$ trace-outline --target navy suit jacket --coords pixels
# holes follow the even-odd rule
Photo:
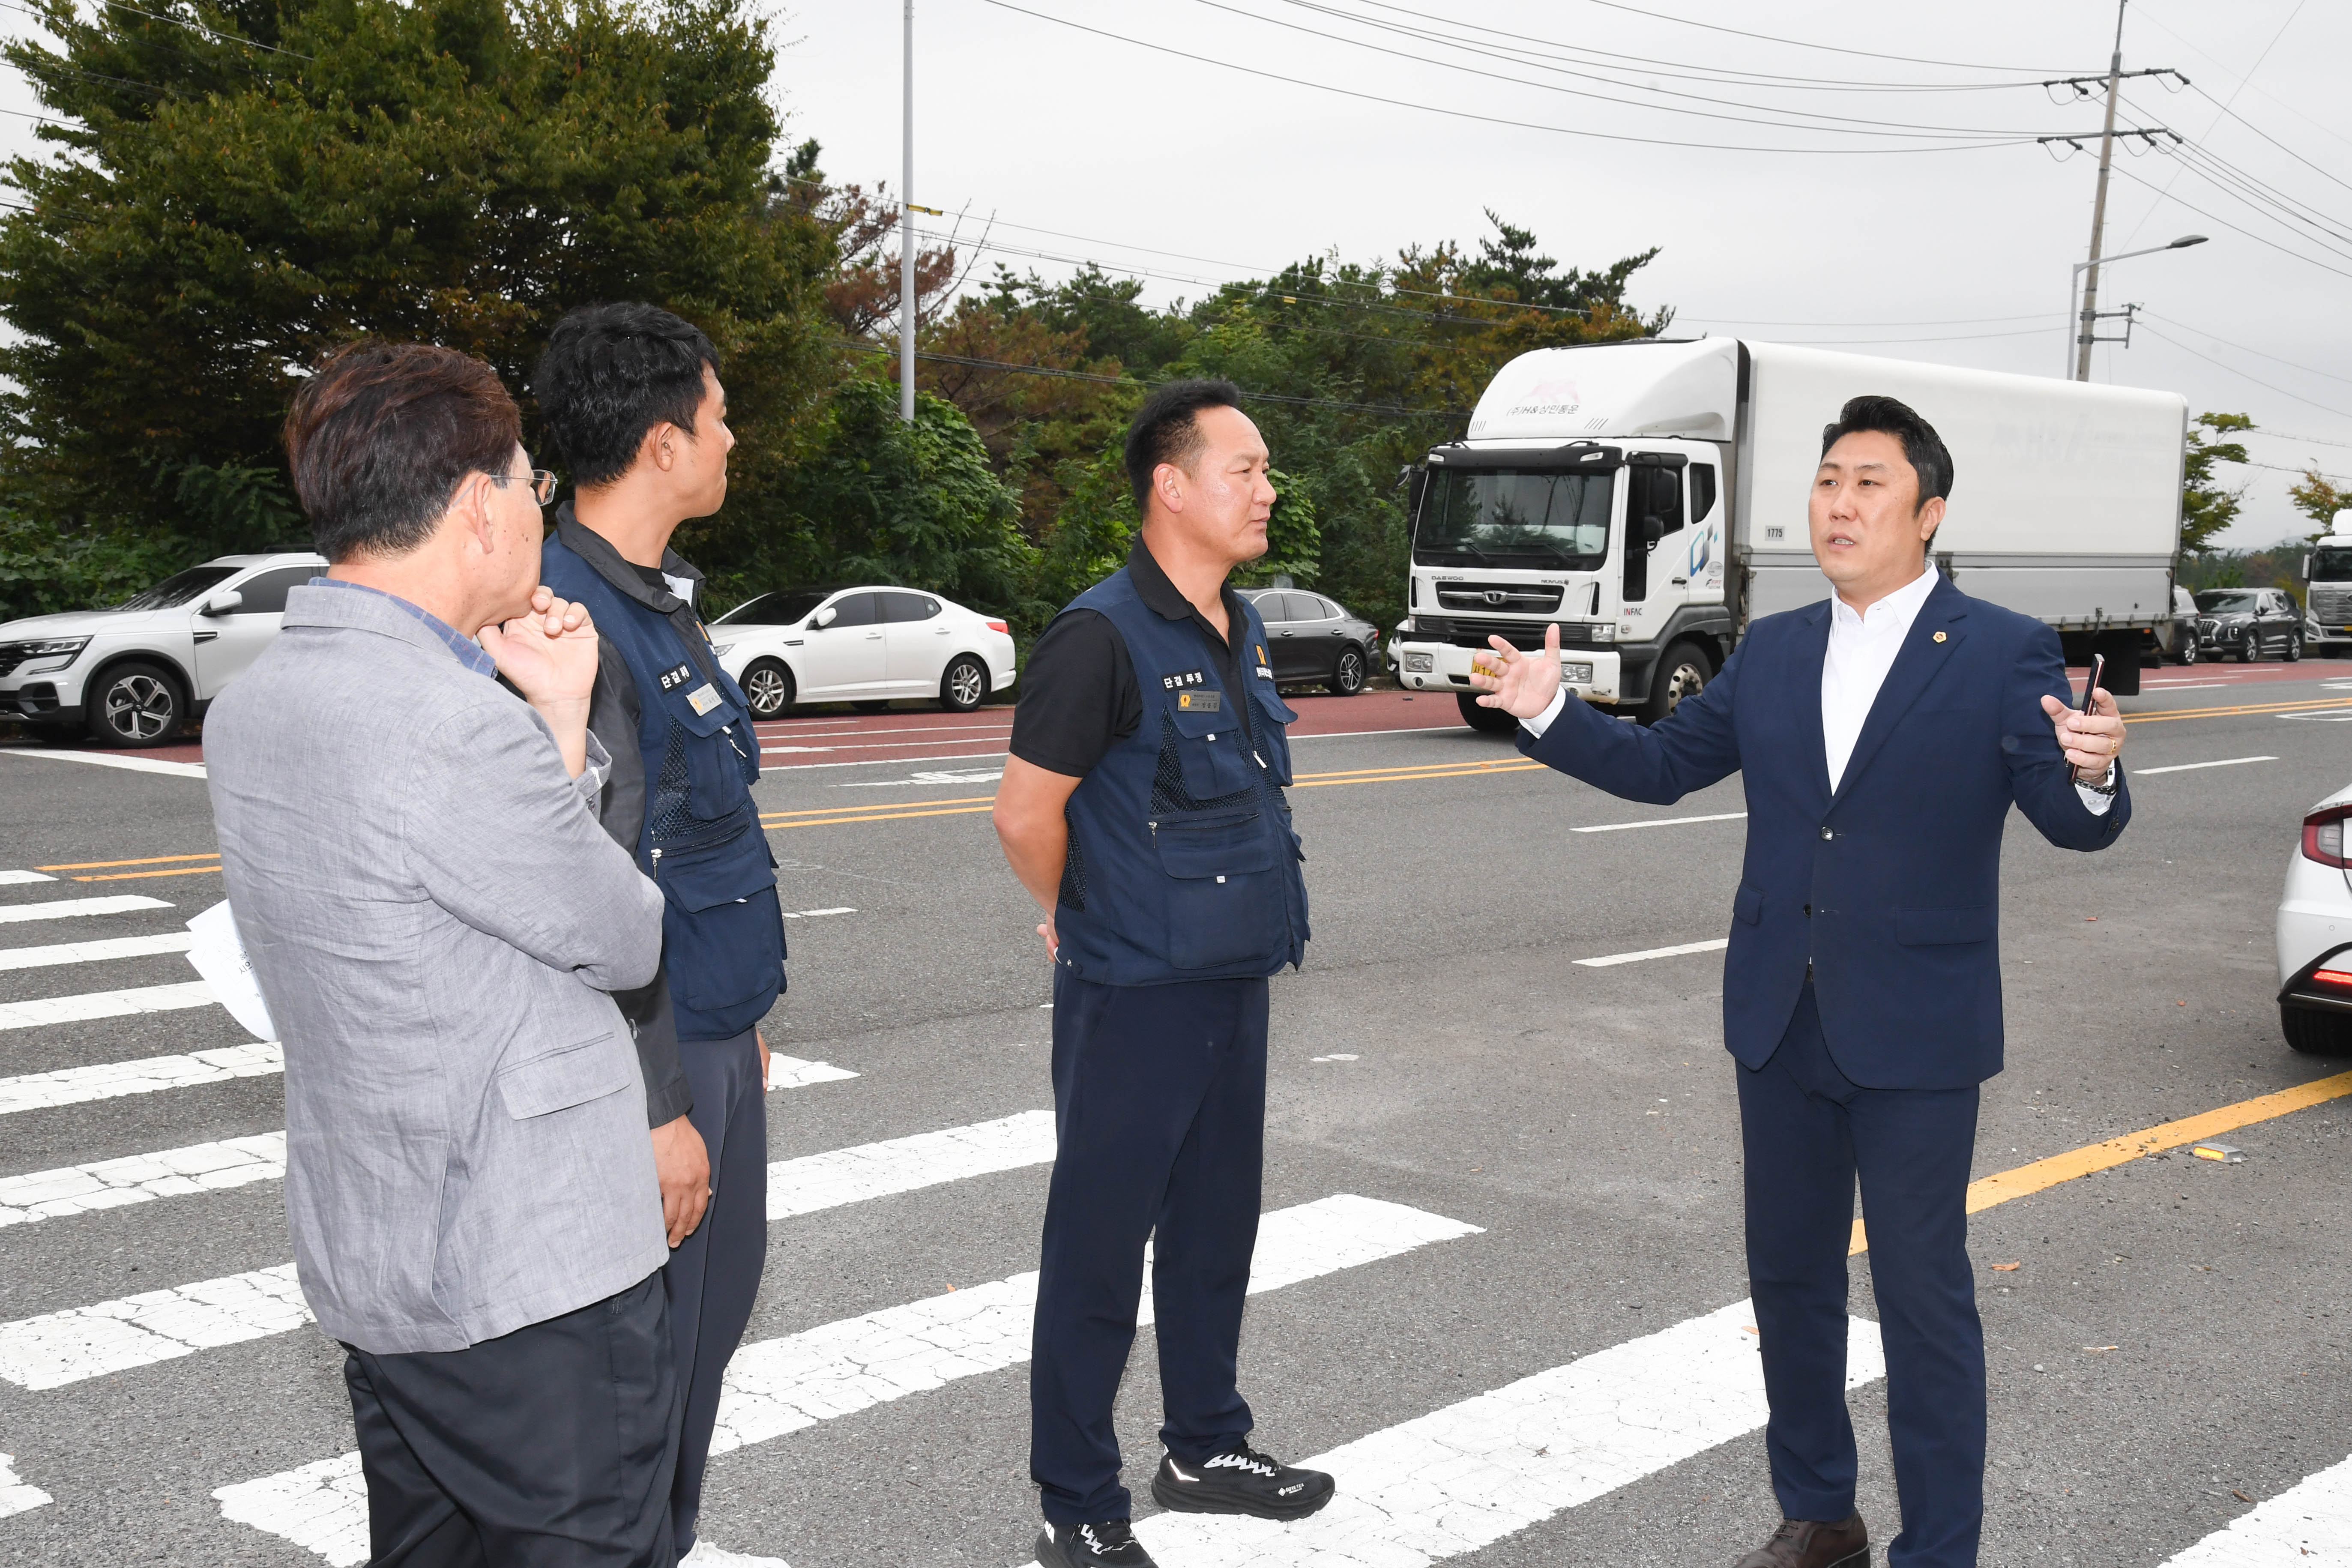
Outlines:
[[[1828,784],[1820,692],[1831,618],[1829,601],[1758,620],[1714,680],[1653,729],[1618,721],[1572,699],[1540,739],[1521,729],[1518,746],[1532,758],[1622,797],[1664,805],[1741,771],[1750,816],[1723,980],[1727,1047],[1746,1066],[1761,1067],[1780,1045],[1811,963],[1822,1026],[1833,1059],[1851,1080],[1868,1088],[1949,1089],[1977,1084],[2001,1070],[2003,1037],[1997,932],[2000,837],[2012,802],[2053,845],[2089,852],[2112,843],[2130,817],[2126,791],[2100,816],[2082,804],[2040,698],[2072,699],[2057,635],[2041,623],[1962,594],[1945,578],[1926,599],[1871,709],[1837,791]]]

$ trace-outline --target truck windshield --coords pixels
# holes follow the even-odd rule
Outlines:
[[[180,607],[234,574],[237,569],[233,567],[202,566],[181,571],[114,607],[121,611],[144,611]]]
[[[1431,474],[1414,538],[1414,560],[1420,564],[1525,564],[1532,562],[1573,570],[1597,569],[1606,555],[1614,472],[1559,473],[1437,469]]]
[[[2195,595],[2199,609],[2206,615],[2254,614],[2259,607],[2256,595],[2252,590],[2207,590]]]
[[[2314,552],[2309,580],[2315,582],[2352,582],[2352,548],[2320,548]]]

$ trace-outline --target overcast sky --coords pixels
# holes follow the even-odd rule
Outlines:
[[[1013,266],[1058,277],[1071,268],[1024,250],[1150,273],[1152,299],[1180,298],[1316,253],[1382,260],[1406,244],[1478,238],[1490,207],[1535,233],[1561,262],[1590,268],[1659,246],[1631,292],[1640,307],[1675,306],[1678,331],[1840,344],[1861,352],[2049,375],[2066,368],[2068,268],[2086,255],[2101,111],[2097,98],[2057,102],[2036,80],[2105,71],[2117,15],[2107,0],[1977,0],[1966,5],[1672,0],[917,0],[916,202],[964,213],[967,237],[987,226]],[[2119,156],[2109,204],[2109,255],[2205,233],[2209,244],[2118,262],[2105,276],[2101,303],[2147,307],[2131,345],[2098,348],[2095,378],[2180,392],[2193,409],[2245,412],[2257,421],[2245,512],[2228,542],[2262,545],[2306,530],[2284,494],[2303,465],[2352,476],[2352,108],[2341,88],[2352,47],[2352,7],[2333,0],[2134,0],[2125,22],[2124,68],[2174,67],[2193,83],[2127,82],[2121,122],[2179,132],[2190,153]],[[833,179],[899,184],[902,0],[802,0],[778,12],[776,98],[791,139],[818,138]],[[2057,132],[2086,136],[2083,153],[2032,144]],[[0,92],[0,107],[33,108],[20,79]]]

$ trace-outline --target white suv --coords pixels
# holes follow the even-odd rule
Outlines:
[[[289,589],[325,572],[326,561],[313,552],[226,555],[174,574],[111,609],[37,616],[0,625],[0,717],[55,729],[84,728],[100,744],[121,747],[162,744],[171,739],[256,658],[278,632]]]
[[[2299,1051],[2326,1055],[2352,1055],[2352,785],[2311,808],[2303,820],[2301,841],[2289,865],[2275,922],[2282,1029],[2288,1043]]]

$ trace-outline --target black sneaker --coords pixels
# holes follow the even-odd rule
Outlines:
[[[1289,1467],[1244,1444],[1197,1465],[1166,1455],[1152,1482],[1152,1495],[1164,1508],[1177,1511],[1249,1515],[1275,1521],[1291,1521],[1313,1514],[1329,1501],[1335,1491],[1333,1478],[1325,1473]]]
[[[1157,1568],[1150,1557],[1133,1535],[1127,1518],[1074,1526],[1053,1526],[1040,1532],[1034,1550],[1041,1568]]]

